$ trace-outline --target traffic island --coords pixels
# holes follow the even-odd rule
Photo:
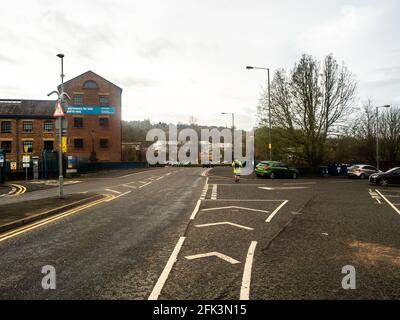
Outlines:
[[[15,203],[0,205],[0,234],[39,220],[65,212],[88,204],[94,203],[106,197],[103,195],[90,193],[84,194],[81,193],[68,195],[61,199],[57,197],[53,197],[36,200],[26,201],[19,203]]]

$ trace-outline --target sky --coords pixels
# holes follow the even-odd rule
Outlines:
[[[357,106],[370,97],[376,105],[389,104],[400,105],[400,24],[398,20],[400,0],[302,0],[240,0],[94,0],[68,0],[30,0],[10,1],[0,0],[1,7],[0,32],[0,99],[47,99],[47,94],[59,84],[60,62],[56,55],[61,52],[65,54],[64,63],[66,81],[90,69],[123,88],[123,120],[150,120],[151,122],[186,123],[194,117],[199,124],[231,126],[231,117],[221,112],[234,112],[237,126],[246,130],[255,125],[258,99],[267,77],[266,71],[258,70],[245,70],[246,65],[271,68],[271,72],[279,68],[291,69],[304,52],[320,60],[331,52],[339,62],[344,61],[358,81]]]

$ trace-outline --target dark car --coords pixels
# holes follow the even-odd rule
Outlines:
[[[370,183],[373,183],[382,186],[386,186],[390,184],[400,184],[400,167],[396,167],[396,168],[391,169],[383,173],[380,173],[372,174],[369,179]]]
[[[290,168],[288,165],[281,162],[273,161],[263,161],[258,164],[257,165],[255,169],[255,174],[259,177],[269,177],[270,179],[281,178],[291,178],[296,179],[298,176],[298,170],[294,168]]]

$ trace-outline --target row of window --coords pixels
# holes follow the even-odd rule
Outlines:
[[[79,117],[75,117],[77,118],[74,118],[74,127],[77,128],[83,128],[84,126],[84,118]],[[102,128],[108,128],[109,126],[109,118],[99,118],[99,126]]]
[[[0,129],[1,133],[11,133],[12,131],[12,122],[10,121],[1,121],[1,125]],[[33,121],[23,121],[22,128],[23,132],[28,133],[34,132],[33,131]],[[46,132],[52,132],[54,127],[54,121],[52,120],[45,120],[43,124],[43,131]]]
[[[3,149],[5,152],[10,153],[12,152],[12,141],[1,141],[0,145],[0,149]],[[32,153],[33,151],[33,142],[31,141],[23,141],[23,152]],[[74,139],[73,140],[73,144],[75,149],[83,149],[84,147],[84,139],[78,138]],[[54,141],[50,140],[45,140],[44,142],[43,149],[46,150],[54,150]],[[99,144],[100,148],[105,149],[109,148],[109,139],[105,138],[101,138],[100,140],[99,138]]]
[[[12,122],[10,121],[1,121],[0,132],[3,133],[12,133]],[[43,123],[43,131],[46,132],[53,132],[54,130],[54,121],[52,120],[45,120]],[[33,131],[33,121],[23,121],[22,128],[23,132],[26,133],[32,133]],[[83,128],[84,126],[84,122],[83,118],[74,118],[74,127],[77,128]],[[99,126],[102,128],[108,128],[109,126],[109,119],[107,118],[99,118]]]
[[[73,101],[75,106],[80,106],[84,105],[84,98],[83,94],[75,94],[74,97],[74,101]],[[109,97],[105,95],[100,95],[99,98],[99,105],[102,106],[109,106]]]

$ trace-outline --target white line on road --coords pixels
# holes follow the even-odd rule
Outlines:
[[[257,241],[252,241],[249,248],[245,264],[244,269],[240,294],[240,300],[249,300],[250,294],[251,275],[252,271],[252,267],[254,256],[255,250],[257,245]]]
[[[259,189],[263,189],[271,191],[274,190],[291,190],[306,189],[310,187],[259,187]]]
[[[125,184],[121,186],[134,189],[138,188],[136,186],[132,186],[128,184]]]
[[[284,183],[283,185],[291,186],[292,185],[314,185],[317,183],[315,182],[306,182],[302,183]]]
[[[247,230],[251,230],[250,231],[254,230],[254,228],[249,227],[233,223],[229,222],[220,222],[216,223],[212,223],[197,225],[194,226],[198,228],[213,226],[225,225],[229,225],[233,226]]]
[[[184,237],[180,237],[165,267],[160,276],[149,297],[148,300],[157,300],[170,273],[174,264],[176,263],[177,257],[186,238]]]
[[[271,221],[275,215],[279,212],[280,209],[288,203],[288,200],[285,200],[272,214],[268,217],[266,221],[267,223],[271,222]]]
[[[232,264],[238,264],[241,262],[224,254],[217,252],[210,252],[208,253],[200,254],[188,256],[185,257],[186,259],[191,260],[202,258],[211,257],[215,256]]]
[[[376,191],[390,206],[399,214],[400,214],[400,210],[385,197],[380,191],[376,190]]]
[[[139,189],[140,189],[152,183],[153,182],[149,182],[147,183],[146,183],[140,186]]]
[[[190,220],[194,220],[199,210],[199,208],[201,204],[201,200],[198,200],[198,201],[194,210],[190,218]]]
[[[105,200],[105,202],[109,202],[119,198],[128,194],[132,192],[133,191],[127,191],[127,192],[119,194],[118,196],[114,196],[111,198],[107,200]]]
[[[214,183],[212,190],[211,198],[212,200],[216,200],[217,198],[217,186],[219,185],[215,184]]]
[[[400,198],[400,195],[385,195],[386,197],[391,198]]]
[[[234,206],[228,206],[224,207],[220,207],[212,208],[202,209],[202,211],[213,211],[229,209],[238,209],[252,211],[256,212],[269,213],[269,211],[258,209],[250,208],[246,207]]]
[[[107,191],[119,194],[123,193],[122,192],[111,189],[104,189]]]
[[[212,201],[229,202],[280,202],[285,201],[287,200],[282,200],[258,199],[219,199],[213,200],[209,199],[205,199],[205,201]]]

